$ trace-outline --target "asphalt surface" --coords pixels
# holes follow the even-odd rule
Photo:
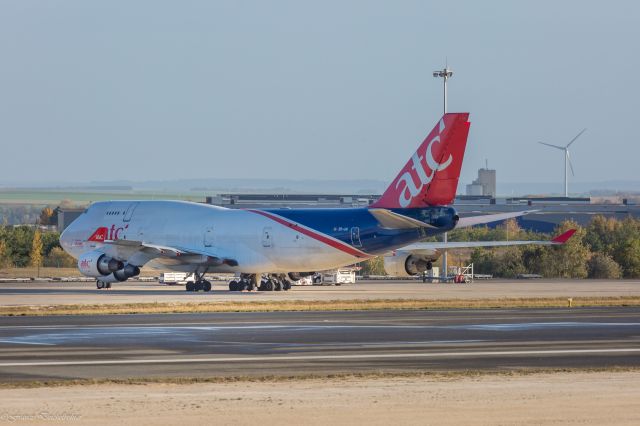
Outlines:
[[[568,309],[317,312],[131,315],[43,317],[0,317],[0,381],[88,378],[164,377],[173,376],[204,377],[218,376],[318,374],[344,372],[376,372],[478,369],[497,369],[630,366],[640,366],[640,308],[586,308]]]
[[[97,290],[94,282],[78,283],[50,282],[0,283],[0,315],[2,306],[69,304],[103,304],[173,302],[201,302],[291,300],[418,299],[430,300],[437,299],[485,299],[559,297],[563,298],[640,296],[640,281],[636,280],[501,280],[479,281],[470,284],[436,283],[423,283],[419,281],[397,281],[389,280],[365,281],[339,286],[296,286],[289,292],[230,292],[225,282],[214,282],[212,292],[186,292],[183,286],[168,286],[153,282],[144,283],[136,282],[114,283],[111,290]]]

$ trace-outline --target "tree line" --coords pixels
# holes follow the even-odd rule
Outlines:
[[[522,274],[538,274],[545,277],[564,278],[640,278],[640,220],[629,217],[622,220],[597,216],[585,228],[572,221],[564,221],[555,229],[554,236],[573,228],[577,231],[566,244],[558,246],[546,246],[534,245],[506,247],[498,249],[474,249],[468,260],[474,264],[474,272],[490,274],[499,277],[512,278]],[[511,220],[493,230],[459,230],[462,236],[476,233],[487,234],[496,233],[503,237],[507,234],[509,239],[546,239],[551,237],[538,235],[521,230],[515,221]]]
[[[545,245],[530,245],[453,251],[461,266],[473,262],[475,273],[492,275],[496,277],[514,278],[521,274],[538,274],[548,278],[640,278],[640,220],[630,217],[620,220],[596,215],[587,227],[583,227],[572,221],[565,221],[556,227],[553,234],[538,233],[521,229],[515,220],[509,220],[494,228],[484,227],[463,228],[449,232],[449,241],[493,241],[516,240],[547,240],[570,229],[576,229],[576,233],[566,244],[557,246]],[[363,275],[385,275],[382,258],[378,257],[361,263]]]
[[[0,268],[37,266],[58,267],[72,267],[76,265],[76,261],[63,250],[59,243],[59,238],[60,234],[57,232],[41,231],[40,227],[23,225],[24,226],[0,226]]]

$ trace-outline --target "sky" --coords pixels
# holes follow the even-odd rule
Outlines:
[[[320,1],[64,1],[0,0],[0,183],[63,182],[212,178],[369,179],[391,181],[442,114],[442,81],[431,76],[447,62],[454,73],[449,85],[449,112],[470,111],[472,125],[460,182],[469,183],[487,160],[502,182],[558,182],[561,190],[563,154],[537,143],[565,144],[584,127],[588,129],[572,147],[575,181],[638,180],[639,139],[636,120],[640,109],[640,1],[459,1],[455,2],[326,0]]]

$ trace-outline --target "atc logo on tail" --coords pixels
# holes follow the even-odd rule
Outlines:
[[[455,195],[470,126],[468,119],[469,113],[451,113],[444,115],[403,168],[393,182],[378,201],[372,207],[393,208],[415,208],[438,205],[450,205]]]

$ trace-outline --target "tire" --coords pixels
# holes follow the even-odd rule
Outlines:
[[[238,291],[238,282],[234,280],[229,283],[229,290],[232,291]]]
[[[207,281],[203,281],[202,286],[203,291],[207,292],[211,291],[212,287],[211,282]]]
[[[111,283],[104,283],[107,285],[103,286],[108,289],[112,288],[111,287]]]
[[[195,291],[195,284],[192,282],[187,282],[186,285],[186,291],[191,292]]]
[[[242,279],[239,283],[238,281],[238,291],[243,291],[249,288],[247,287],[249,286],[247,282],[243,280]]]
[[[279,281],[275,281],[274,284],[274,291],[282,291],[283,287],[282,283]]]
[[[96,284],[97,289],[103,289],[104,283],[98,280],[97,279]]]
[[[194,287],[194,291],[199,291],[203,290],[203,282],[201,281],[199,281],[195,283]]]
[[[267,280],[264,285],[265,290],[263,291],[273,291],[274,289],[274,285],[272,281],[271,280]]]
[[[283,290],[286,291],[290,290],[292,286],[290,281],[286,280],[283,283]]]

